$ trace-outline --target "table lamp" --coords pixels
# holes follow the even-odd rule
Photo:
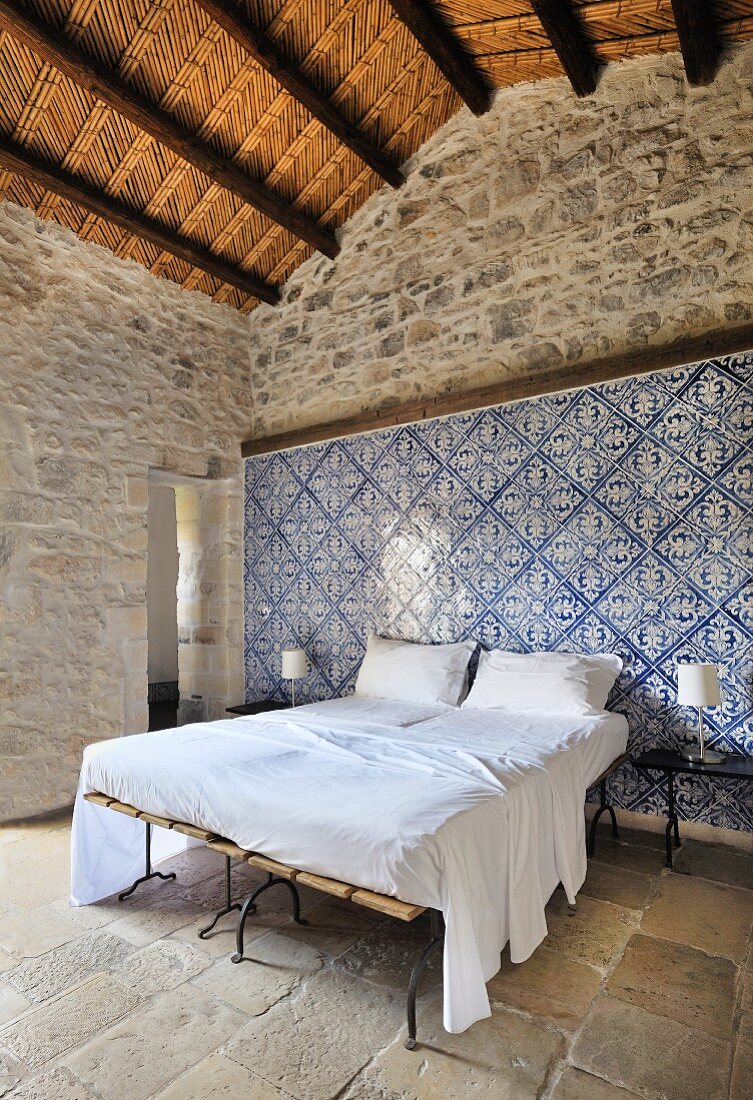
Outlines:
[[[698,726],[699,748],[691,747],[680,749],[681,757],[696,763],[717,764],[724,760],[724,754],[706,749],[704,737],[703,708],[719,706],[721,701],[717,666],[709,663],[689,663],[677,665],[677,677],[678,689],[677,700],[680,705],[698,707]]]
[[[306,676],[308,672],[308,665],[306,655],[303,649],[296,647],[282,650],[282,677],[291,681],[291,705],[295,708],[295,681]]]

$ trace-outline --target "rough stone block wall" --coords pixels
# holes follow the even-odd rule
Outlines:
[[[248,431],[248,319],[196,293],[191,295],[98,247],[82,244],[69,231],[36,220],[30,212],[6,203],[0,206],[0,740],[0,820],[48,810],[71,802],[83,747],[91,741],[147,729],[146,524],[150,467],[202,478],[192,538],[207,549],[207,562],[198,553],[200,614],[182,647],[185,663],[194,663],[189,690],[201,695],[206,712],[214,717],[226,702],[242,698],[241,649],[241,522],[239,441]]]
[[[753,47],[752,43],[728,55],[714,83],[703,89],[688,86],[678,53],[607,66],[594,96],[579,101],[564,78],[501,90],[490,113],[478,119],[463,109],[412,158],[406,185],[397,193],[384,187],[347,223],[336,263],[313,257],[290,278],[281,308],[261,307],[252,317],[257,434],[362,412],[383,404],[467,388],[551,365],[579,363],[742,323],[753,318]]]

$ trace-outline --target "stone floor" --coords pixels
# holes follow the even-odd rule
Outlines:
[[[526,964],[514,967],[507,958],[489,985],[494,1014],[462,1035],[449,1036],[441,1028],[440,968],[435,967],[419,1006],[420,1050],[404,1051],[404,992],[410,965],[426,927],[404,926],[303,889],[307,927],[291,926],[282,890],[269,892],[249,924],[248,961],[231,966],[232,921],[213,939],[201,942],[195,935],[221,897],[222,857],[199,848],[172,861],[178,883],[151,884],[122,904],[112,900],[72,911],[67,905],[68,825],[62,820],[0,832],[0,1095],[27,1100],[205,1100],[212,1097],[368,1100],[492,1098],[563,1100],[626,1100],[637,1097],[677,1100],[742,1100],[753,1096],[753,856],[686,841],[673,874],[664,871],[660,837],[626,832],[621,844],[602,838],[574,912],[558,890],[548,906],[549,937]],[[233,879],[240,896],[254,879],[249,869],[238,868]]]

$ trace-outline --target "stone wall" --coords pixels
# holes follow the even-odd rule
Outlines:
[[[67,230],[37,221],[29,211],[0,204],[0,740],[0,820],[50,809],[71,802],[83,746],[94,740],[147,729],[146,577],[148,470],[157,468],[193,477],[179,491],[184,542],[181,581],[185,605],[180,648],[190,696],[199,695],[202,714],[219,715],[227,701],[242,699],[240,439],[248,429],[248,319],[197,294],[188,294],[95,246],[83,245]]]
[[[464,108],[410,161],[407,183],[398,193],[384,187],[347,223],[336,263],[314,256],[288,282],[282,308],[261,307],[250,319],[255,340],[253,381],[257,434],[357,413],[388,403],[472,387],[544,366],[584,362],[629,349],[737,325],[753,317],[753,79],[753,43],[729,55],[711,87],[690,88],[677,53],[613,65],[603,71],[595,96],[578,101],[564,78],[501,90],[490,113],[477,119]]]
[[[608,67],[593,98],[577,101],[564,79],[502,90],[489,114],[477,120],[464,109],[415,155],[400,193],[382,188],[344,228],[342,252],[336,263],[314,256],[290,278],[280,308],[262,306],[248,319],[178,288],[8,204],[0,209],[0,819],[68,803],[85,743],[146,727],[147,656],[145,607],[147,478],[150,467],[207,480],[183,492],[183,548],[180,662],[188,686],[181,711],[214,717],[229,698],[240,698],[240,438],[464,388],[553,364],[578,362],[742,323],[753,316],[753,198],[753,43],[730,54],[710,88],[689,88],[677,54]]]

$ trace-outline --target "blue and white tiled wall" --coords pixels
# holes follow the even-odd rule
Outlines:
[[[480,411],[390,429],[247,460],[245,510],[245,661],[247,698],[286,697],[287,685],[280,680],[280,648],[294,642],[303,644],[313,665],[311,675],[296,686],[300,701],[337,696],[352,690],[368,630],[427,643],[474,637],[485,647],[619,652],[626,665],[610,704],[629,718],[632,750],[678,743],[694,736],[694,712],[675,706],[676,662],[701,659],[722,664],[723,707],[706,712],[714,743],[726,750],[753,754],[753,353]],[[684,781],[678,807],[687,818],[753,831],[751,785]],[[612,781],[612,798],[623,808],[660,812],[665,804],[658,790],[625,766]]]

